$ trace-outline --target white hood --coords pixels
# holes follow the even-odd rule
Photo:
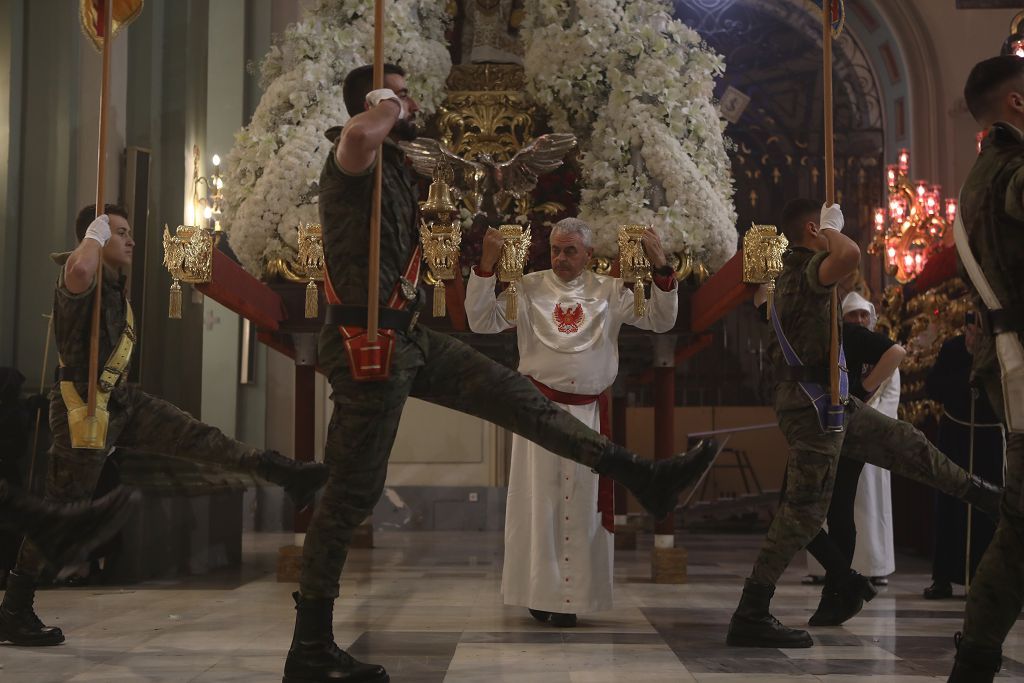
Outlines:
[[[868,328],[873,330],[877,321],[877,316],[875,306],[858,293],[852,290],[842,301],[842,312],[844,316],[850,312],[864,310],[868,312],[869,316],[869,321]]]

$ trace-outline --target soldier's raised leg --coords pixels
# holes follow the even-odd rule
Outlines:
[[[842,450],[842,456],[867,462],[931,487],[973,505],[994,518],[998,518],[1001,489],[969,473],[951,460],[928,440],[923,434],[909,423],[891,418],[851,397],[847,412],[847,431]]]
[[[298,510],[312,503],[315,494],[327,481],[327,467],[321,464],[299,462],[272,450],[257,449],[229,437],[215,427],[205,424],[168,402],[145,393],[135,387],[125,387],[128,418],[116,444],[121,447],[216,465],[225,469],[249,474],[282,487]]]
[[[641,458],[592,430],[542,395],[528,378],[491,360],[453,338],[424,329],[419,339],[426,349],[427,363],[417,376],[411,391],[412,396],[481,418],[521,435],[552,453],[585,465],[625,485],[656,519],[663,518],[675,508],[679,493],[701,476],[717,453],[717,444],[711,440],[700,443],[689,452],[666,460],[654,461]]]

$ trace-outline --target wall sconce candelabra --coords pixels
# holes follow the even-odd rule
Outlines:
[[[222,229],[219,220],[222,210],[224,181],[220,171],[221,159],[218,154],[213,154],[212,161],[213,168],[209,176],[199,176],[200,151],[198,145],[193,146],[193,204],[195,212],[194,222],[199,223],[200,214],[207,223],[203,226],[216,233],[220,233]],[[200,196],[200,188],[205,184],[205,192]]]
[[[909,180],[910,156],[907,149],[900,149],[898,163],[887,166],[888,206],[874,209],[874,237],[867,251],[872,254],[882,253],[889,273],[901,283],[906,283],[921,273],[932,253],[945,242],[952,239],[952,227],[958,208],[956,199],[942,197],[941,187],[920,179],[913,183]]]

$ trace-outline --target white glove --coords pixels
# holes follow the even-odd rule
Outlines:
[[[844,218],[839,204],[833,204],[830,206],[823,205],[820,216],[820,229],[832,229],[841,232],[844,226]]]
[[[94,219],[90,224],[85,232],[84,239],[92,239],[99,243],[102,248],[111,237],[111,230],[109,224],[109,219],[106,214],[102,214]]]
[[[374,90],[367,94],[366,98],[366,102],[371,108],[375,107],[381,102],[387,100],[393,100],[399,105],[400,109],[399,119],[405,119],[407,115],[405,106],[401,100],[392,89],[383,88],[382,89]]]

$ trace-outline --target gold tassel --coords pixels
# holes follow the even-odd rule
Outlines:
[[[646,305],[644,287],[643,283],[640,279],[636,279],[634,286],[634,311],[636,316],[639,317],[644,316],[646,311]]]
[[[169,307],[168,314],[170,319],[181,319],[182,315],[182,292],[180,284],[178,280],[174,279],[170,288],[169,303]]]
[[[511,322],[514,322],[517,318],[518,311],[517,304],[517,292],[516,281],[512,280],[509,284],[507,291],[506,304],[506,319]]]
[[[317,318],[319,315],[318,307],[319,297],[319,291],[316,283],[312,278],[307,285],[305,295],[305,317],[308,319]]]
[[[444,281],[438,280],[434,287],[433,294],[433,317],[444,317],[446,314],[446,290]]]

